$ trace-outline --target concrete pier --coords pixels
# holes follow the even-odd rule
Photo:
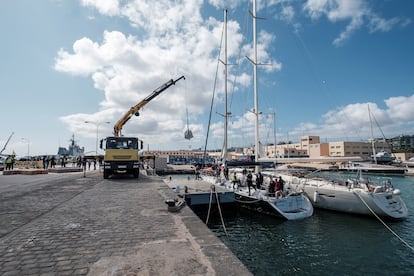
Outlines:
[[[99,171],[87,171],[85,175],[79,172],[69,173],[54,173],[34,175],[0,175],[0,275],[252,275],[234,255],[204,224],[187,206],[176,212],[169,212],[165,201],[177,196],[159,177],[141,175],[139,179],[121,177],[104,180]]]

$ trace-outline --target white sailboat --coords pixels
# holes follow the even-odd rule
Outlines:
[[[372,161],[376,164],[390,164],[395,161],[396,157],[393,156],[387,152],[383,150],[377,153],[376,150],[375,145],[375,141],[373,132],[373,128],[371,115],[371,111],[368,104],[368,112],[370,121],[371,131],[372,154]],[[384,140],[385,142],[385,138],[384,136]]]
[[[258,189],[251,193],[248,188],[237,185],[233,188],[233,183],[229,181],[223,173],[227,171],[226,156],[227,158],[227,121],[228,117],[227,108],[227,77],[225,79],[225,126],[223,154],[223,158],[224,169],[220,178],[208,177],[203,178],[210,181],[217,185],[223,186],[228,190],[234,191],[236,200],[244,206],[255,211],[280,217],[289,220],[294,220],[307,218],[313,214],[313,207],[309,199],[301,192],[291,192],[291,188],[282,192],[283,196],[277,197],[269,193],[268,189]],[[248,59],[254,64],[254,103],[255,107],[254,111],[255,117],[255,161],[257,162],[259,158],[259,123],[258,118],[259,114],[258,109],[257,72],[256,17],[256,1],[253,1],[253,27],[254,49],[254,60]],[[227,68],[227,52],[225,51],[225,59],[224,64]],[[255,172],[258,173],[260,168],[256,165]],[[227,11],[225,11],[225,23],[227,22]],[[227,48],[227,40],[225,37],[225,49]],[[239,179],[245,177],[239,173]],[[227,69],[224,69],[225,76],[227,76]],[[226,26],[225,28],[225,36],[226,34]]]
[[[361,172],[359,172],[356,177],[344,180],[321,177],[302,176],[290,174],[277,173],[276,175],[281,176],[291,185],[303,190],[312,202],[314,207],[335,211],[361,215],[376,216],[395,219],[405,219],[408,215],[408,210],[400,195],[400,190],[393,187],[390,178],[378,178],[376,182],[371,179],[362,177]]]

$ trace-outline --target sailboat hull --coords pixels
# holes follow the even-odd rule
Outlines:
[[[335,182],[331,180],[316,178],[304,178],[284,176],[284,179],[291,183],[291,185],[299,185],[311,201],[314,207],[335,211],[361,215],[376,216],[395,219],[405,219],[408,215],[408,210],[404,202],[401,198],[398,191],[390,187],[370,185],[372,189],[368,189],[368,184],[364,183],[356,183],[354,187],[351,181],[347,186],[345,183]]]
[[[247,191],[240,190],[235,192],[235,197],[236,201],[240,203],[244,207],[251,210],[261,213],[278,217],[288,220],[297,220],[306,218],[312,216],[313,212],[313,207],[310,201],[304,194],[300,193],[292,193],[291,195],[280,198],[270,197],[261,194],[263,191],[257,191],[249,196]]]

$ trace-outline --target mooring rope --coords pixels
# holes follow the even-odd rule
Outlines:
[[[216,197],[217,204],[219,211],[220,216],[224,231],[227,237],[228,239],[229,237],[229,236],[226,229],[223,217],[221,210],[218,194],[216,190],[214,188]]]
[[[414,248],[410,245],[395,232],[374,212],[360,195],[361,194],[357,193],[354,191],[353,193],[357,195],[358,197],[363,203],[370,211],[385,227],[396,237],[405,245],[413,251],[414,251]]]
[[[213,189],[211,189],[210,192],[210,196],[209,205],[208,212],[206,220],[206,225],[208,225],[209,218],[210,214],[212,199]]]
[[[227,230],[225,226],[224,220],[221,209],[219,198],[217,191],[215,189],[214,185],[211,185],[210,195],[208,212],[206,220],[206,225],[208,225],[212,203],[212,198],[213,192],[215,193],[217,204],[220,216],[221,221],[223,226],[224,231],[228,239],[229,237]]]

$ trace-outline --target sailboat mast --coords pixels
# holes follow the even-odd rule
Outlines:
[[[375,147],[375,142],[373,132],[372,120],[371,115],[370,108],[368,104],[368,110],[370,122],[371,134],[371,139],[372,149],[374,161],[375,164],[377,164],[376,152]]]
[[[253,36],[254,58],[253,66],[254,88],[254,104],[255,126],[255,162],[258,162],[259,156],[259,118],[258,98],[257,79],[257,51],[256,30],[256,0],[253,0]],[[256,173],[257,173],[259,169],[257,165],[256,168]]]
[[[227,159],[228,141],[228,121],[227,100],[227,50],[227,9],[224,9],[224,42],[225,46],[224,53],[224,94],[225,92],[224,101],[224,135],[223,156],[222,156],[224,163]]]

